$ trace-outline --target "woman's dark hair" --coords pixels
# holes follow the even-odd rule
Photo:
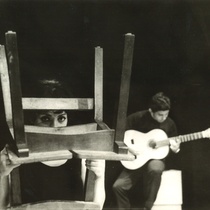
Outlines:
[[[33,89],[30,93],[30,97],[47,98],[73,98],[73,94],[71,90],[71,88],[67,83],[62,80],[55,79],[48,77],[51,79],[41,79],[37,80],[33,87]],[[75,110],[61,110],[66,112],[68,116],[68,125],[69,125],[81,124],[81,120],[82,118],[85,124],[86,120],[88,123],[92,117],[92,113],[86,113],[86,116],[84,112],[75,112]],[[35,110],[31,111],[26,111],[24,112],[25,124],[33,125],[37,116],[37,114],[39,114],[43,112],[43,110]]]
[[[60,80],[51,78],[53,79],[40,79],[36,81],[35,88],[33,88],[34,90],[32,94],[36,97],[45,98],[71,98],[73,97],[73,93],[72,92],[68,86],[67,84]]]
[[[49,79],[39,79],[33,83],[33,91],[32,89],[30,93],[30,97],[47,98],[72,98],[73,96],[72,92],[71,91],[67,85],[63,82],[59,80],[51,78]],[[31,111],[28,111],[24,112],[25,122],[26,124],[30,124],[33,125],[35,121],[37,114],[41,113],[44,111],[42,110],[35,110]],[[68,115],[68,110],[67,113]]]
[[[149,108],[154,112],[161,111],[170,110],[171,105],[170,103],[170,99],[162,92],[158,92],[160,93],[155,94],[152,98],[150,102]]]

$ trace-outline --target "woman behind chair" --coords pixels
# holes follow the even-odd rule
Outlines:
[[[69,160],[52,162],[53,161],[38,163],[26,164],[20,166],[20,177],[23,203],[28,203],[49,200],[84,200],[84,175],[87,168],[93,171],[96,175],[94,193],[94,202],[98,203],[102,208],[105,198],[104,181],[105,165],[105,161],[101,160],[89,160],[83,161],[74,158]],[[71,118],[65,110],[57,110],[43,111],[26,113],[26,121],[34,125],[48,127],[63,127],[73,123],[73,118]],[[0,167],[0,209],[4,209],[8,204],[8,177],[13,168],[18,167],[18,165],[13,165],[9,158],[8,154],[13,155],[12,151],[7,151],[5,147],[1,152]],[[72,97],[72,93],[69,92],[61,82],[55,79],[43,79],[38,82],[37,90],[37,97],[61,98]]]

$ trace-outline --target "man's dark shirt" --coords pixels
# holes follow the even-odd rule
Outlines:
[[[168,137],[172,137],[177,135],[177,130],[176,126],[174,122],[171,118],[167,117],[167,118],[164,122],[160,123],[153,119],[149,111],[147,110],[143,110],[145,111],[140,111],[132,114],[128,116],[127,121],[126,130],[130,130],[131,129],[136,130],[141,132],[146,133],[154,129],[161,129],[166,133]]]

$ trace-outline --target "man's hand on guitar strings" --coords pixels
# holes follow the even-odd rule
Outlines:
[[[170,148],[174,153],[178,153],[180,150],[180,145],[181,141],[178,139],[170,139]]]

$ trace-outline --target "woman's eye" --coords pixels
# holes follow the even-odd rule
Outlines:
[[[42,122],[49,122],[50,120],[51,119],[47,116],[43,116],[40,118]]]
[[[64,116],[59,116],[58,119],[59,122],[64,122],[66,119],[66,117]]]

